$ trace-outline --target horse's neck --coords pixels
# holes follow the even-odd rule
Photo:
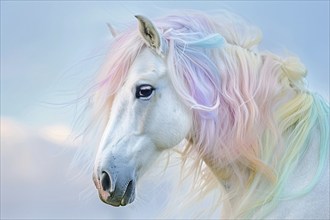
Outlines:
[[[278,205],[276,209],[273,210],[267,218],[272,219],[282,219],[286,218],[305,219],[311,219],[316,218],[329,219],[329,212],[325,211],[329,209],[329,197],[325,195],[329,195],[329,156],[326,162],[325,170],[324,174],[313,189],[313,190],[306,195],[290,200],[284,201]],[[295,169],[290,176],[284,189],[284,193],[288,194],[301,191],[309,184],[314,177],[319,161],[319,155],[320,151],[317,131],[315,131],[314,138],[310,146],[304,156],[300,161]]]
[[[295,170],[291,173],[283,190],[283,193],[287,195],[303,190],[311,181],[314,177],[319,161],[319,138],[316,130],[314,136],[314,138],[306,152],[297,165]],[[234,186],[236,194],[233,196],[229,196],[224,202],[224,206],[226,210],[225,215],[228,210],[235,210],[235,207],[238,206],[242,197],[246,191],[247,184],[249,176],[248,174],[249,170],[243,167],[241,169],[241,176],[231,175],[228,179],[224,179],[216,174],[220,171],[216,166],[212,166],[205,160],[206,163],[218,179],[223,187],[225,193],[232,191]],[[325,201],[319,200],[320,192],[329,193],[329,183],[328,179],[329,175],[322,177],[320,182],[310,194],[306,198],[299,199],[299,203],[302,207],[304,205],[308,206],[313,205],[328,207],[329,203],[329,198]],[[290,209],[290,214],[294,216],[299,213],[299,216],[310,215],[310,210],[301,211],[300,208],[296,208],[297,200],[293,200],[291,201],[282,203],[274,210],[270,214],[267,218],[272,218],[279,219],[288,217],[288,209]],[[329,171],[329,166],[325,166],[327,167],[326,175]],[[224,218],[231,218],[227,214]],[[310,200],[314,198],[314,201]]]

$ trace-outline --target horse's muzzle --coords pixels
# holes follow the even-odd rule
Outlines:
[[[112,170],[102,169],[99,175],[94,175],[93,179],[97,189],[98,189],[100,199],[107,204],[118,207],[119,206],[125,206],[133,202],[135,198],[135,185],[136,179],[132,172],[130,172],[126,169],[116,169]]]

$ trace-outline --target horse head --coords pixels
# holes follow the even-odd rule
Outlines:
[[[142,16],[136,16],[139,22],[139,32],[146,45],[134,61],[129,69],[126,80],[116,94],[111,109],[111,113],[101,140],[97,155],[94,171],[94,181],[98,190],[101,200],[113,206],[124,206],[132,202],[135,197],[135,187],[138,179],[164,149],[172,148],[181,142],[189,133],[191,126],[191,112],[180,100],[175,91],[168,76],[167,71],[166,61],[161,54],[162,42],[159,34],[155,26],[146,18]]]

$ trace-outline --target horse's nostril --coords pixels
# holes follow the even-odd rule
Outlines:
[[[133,188],[133,181],[131,180],[128,185],[126,189],[125,195],[130,196],[132,194]]]
[[[133,181],[131,181],[133,180],[129,181],[126,191],[127,192],[130,194],[132,193],[133,187]]]
[[[104,191],[108,191],[110,189],[111,185],[110,177],[108,173],[104,171],[102,171],[101,178],[101,184],[102,188]]]

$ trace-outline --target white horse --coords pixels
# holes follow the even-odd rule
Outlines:
[[[136,189],[136,183],[162,152],[172,148],[184,142],[183,159],[193,158],[194,163],[189,168],[198,178],[193,184],[199,185],[200,197],[213,187],[219,187],[222,191],[218,206],[221,207],[221,218],[329,218],[329,106],[317,95],[307,90],[304,81],[306,70],[296,57],[282,58],[267,52],[263,53],[256,50],[261,34],[258,29],[242,21],[238,17],[225,12],[215,17],[192,11],[162,18],[152,22],[143,16],[137,16],[139,27],[134,26],[116,36],[112,44],[109,57],[102,70],[97,86],[97,92],[94,98],[97,117],[107,121],[96,157],[93,178],[102,201],[113,206],[125,206],[134,201]]]

